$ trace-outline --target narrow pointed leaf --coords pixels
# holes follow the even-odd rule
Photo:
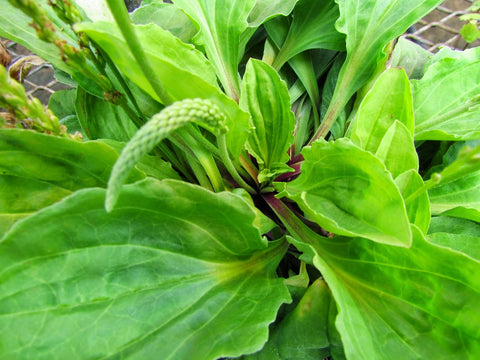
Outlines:
[[[334,142],[317,141],[312,146],[304,149],[303,154],[305,159],[300,177],[285,186],[286,196],[293,199],[308,216],[326,230],[338,234],[364,237],[380,243],[408,247],[411,242],[410,224],[403,199],[398,188],[380,160],[370,153],[356,146],[346,139],[340,139]]]
[[[412,97],[409,80],[406,74],[402,69],[396,68],[391,68],[381,74],[363,100],[359,108],[354,121],[351,137],[352,141],[366,150],[375,153],[387,131],[394,123],[397,120],[404,124],[413,135],[414,122],[413,105]]]
[[[268,324],[273,321],[280,305],[290,299],[282,280],[276,277],[275,269],[286,249],[284,242],[267,243],[253,224],[256,214],[240,197],[227,193],[215,194],[195,186],[179,182],[147,180],[127,187],[122,194],[117,210],[110,214],[104,212],[105,191],[101,189],[83,190],[20,223],[12,229],[0,244],[0,350],[5,358],[63,359],[70,358],[94,359],[112,357],[128,359],[214,359],[226,356],[232,357],[259,350],[267,338]]]
[[[384,57],[383,50],[386,44],[406,31],[409,26],[440,4],[444,0],[406,0],[402,1],[392,0],[379,1],[373,0],[336,0],[340,8],[341,17],[336,25],[338,30],[346,34],[347,59],[342,72],[342,79],[347,76],[351,81],[349,88],[352,93],[359,89],[371,75],[375,68],[378,61]]]
[[[480,125],[478,121],[480,114],[480,82],[478,78],[478,69],[480,65],[480,48],[473,48],[464,52],[455,51],[448,49],[444,49],[432,59],[432,63],[428,67],[423,78],[413,82],[413,88],[416,119],[415,136],[416,140],[463,140],[478,139],[480,135]]]
[[[289,158],[287,151],[294,140],[293,136],[294,124],[294,115],[290,108],[290,99],[286,85],[275,70],[267,64],[259,60],[251,59],[248,63],[242,85],[242,90],[240,102],[240,108],[250,113],[254,129],[248,141],[249,150],[256,158],[260,165],[260,170],[267,169],[272,169],[287,162]]]
[[[318,131],[317,136],[325,135],[337,117],[339,112],[347,103],[354,93],[367,83],[376,70],[377,66],[385,57],[384,48],[391,41],[405,32],[408,27],[440,4],[444,0],[406,0],[402,1],[392,0],[377,1],[373,0],[336,0],[340,9],[340,17],[336,24],[337,30],[346,34],[346,40],[347,58],[339,74],[339,78],[331,104],[325,121],[328,122]]]
[[[255,0],[232,0],[228,1],[220,0],[175,0],[174,4],[184,11],[187,15],[197,23],[199,30],[196,40],[204,46],[208,57],[215,68],[220,81],[228,95],[237,100],[240,92],[240,85],[238,71],[238,66],[241,50],[240,52],[241,35],[247,28],[248,24],[247,19],[255,4]]]
[[[409,170],[414,170],[418,171],[419,167],[419,160],[416,151],[412,135],[409,129],[404,124],[397,120],[391,126],[385,134],[375,153],[378,158],[382,160],[388,170],[391,172],[393,177],[396,177]]]
[[[303,241],[291,240],[294,244],[313,258],[313,262],[320,271],[331,289],[339,310],[336,326],[341,334],[347,358],[380,359],[400,358],[405,359],[444,358],[477,358],[480,354],[480,321],[476,314],[480,297],[480,262],[464,255],[432,244],[424,240],[420,232],[414,227],[412,248],[393,247],[369,242],[365,239],[336,237],[330,239],[311,234],[309,240],[303,236]]]

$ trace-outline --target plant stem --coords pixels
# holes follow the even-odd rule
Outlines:
[[[198,144],[195,139],[188,130],[193,130],[198,131],[197,129],[191,128],[184,128],[176,130],[180,136],[183,142],[191,149],[191,152],[195,158],[196,157],[208,176],[215,192],[225,191],[225,186],[223,180],[216,164],[213,158],[211,153]]]
[[[304,242],[309,243],[309,239],[315,240],[314,238],[321,236],[316,233],[305,225],[281,200],[277,199],[274,195],[270,193],[263,196],[263,198],[285,226],[290,234],[295,238]]]
[[[235,167],[230,158],[227,147],[226,142],[225,133],[221,132],[218,136],[217,139],[221,157],[226,168],[232,177],[239,185],[250,193],[255,195],[256,191],[251,186],[247,184],[243,178],[239,175]]]
[[[157,76],[144,51],[136,34],[123,0],[106,0],[118,26],[122,33],[132,54],[135,58],[143,72],[153,89],[160,99],[163,104],[168,105],[174,102],[164,88],[160,80]]]

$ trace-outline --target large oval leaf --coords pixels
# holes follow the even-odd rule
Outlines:
[[[279,306],[290,299],[283,281],[275,275],[276,267],[286,249],[284,242],[268,244],[254,225],[256,214],[242,198],[229,193],[215,194],[196,186],[176,181],[146,181],[125,187],[115,210],[109,214],[104,211],[105,191],[101,189],[83,190],[15,225],[0,244],[0,352],[5,358],[66,359],[72,358],[93,359],[103,358],[146,359],[214,359],[224,356],[236,356],[258,350],[267,339],[268,324],[274,320]]]
[[[403,199],[398,188],[380,160],[370,153],[358,147],[346,139],[340,139],[334,142],[317,141],[310,147],[305,148],[303,152],[305,161],[301,168],[302,173],[296,180],[286,185],[285,190],[288,197],[296,201],[303,211],[321,226],[330,232],[350,236],[359,236],[383,243],[402,246],[409,246],[411,242],[411,234],[409,221]]]
[[[394,247],[371,242],[365,239],[340,237],[326,238],[310,233],[291,241],[307,255],[321,272],[332,291],[339,310],[336,326],[341,334],[347,358],[380,360],[393,359],[415,360],[424,359],[477,359],[480,355],[480,319],[477,315],[480,301],[480,263],[460,253],[434,245],[424,240],[419,230],[413,227],[413,240],[411,248]]]

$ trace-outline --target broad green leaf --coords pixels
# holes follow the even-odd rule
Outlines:
[[[453,249],[468,255],[477,260],[480,261],[480,224],[477,222],[456,218],[444,216],[432,217],[427,239],[427,240],[435,244]]]
[[[180,10],[176,7],[170,4],[161,2],[156,2],[144,5],[143,5],[134,11],[131,15],[132,21],[136,24],[146,24],[153,23],[170,32],[175,36],[184,42],[190,42],[191,40],[197,32],[196,28],[187,16]]]
[[[169,32],[153,24],[135,26],[136,33],[144,47],[145,53],[160,79],[174,101],[190,98],[198,98],[209,99],[216,103],[227,116],[227,125],[229,130],[226,136],[229,149],[234,156],[238,155],[246,140],[248,133],[248,114],[241,111],[236,103],[221,92],[216,82],[215,75],[210,64],[199,50],[194,49],[192,45],[183,43]],[[117,27],[110,23],[99,22],[78,24],[77,29],[85,32],[102,47],[115,62],[122,73],[154,99],[159,100],[131,53],[125,49],[128,49],[126,43]]]
[[[294,140],[293,133],[295,124],[294,115],[290,108],[290,100],[287,87],[285,83],[274,69],[267,64],[259,60],[252,59],[248,62],[242,84],[242,89],[240,101],[240,107],[245,111],[250,113],[254,130],[248,140],[248,147],[251,154],[256,158],[261,170],[266,169],[273,171],[288,161],[289,157],[287,151]]]
[[[480,297],[480,262],[457,252],[428,243],[419,230],[413,225],[413,239],[411,248],[397,247],[371,242],[366,239],[337,236],[332,238],[319,236],[295,218],[292,212],[281,202],[268,200],[294,238],[288,238],[298,249],[304,252],[303,259],[312,263],[320,270],[332,293],[337,305],[339,314],[337,318],[336,325],[342,337],[346,358],[375,359],[473,358],[480,356],[480,319],[475,315]]]
[[[199,26],[199,32],[195,39],[199,43],[204,46],[207,55],[215,68],[218,77],[223,87],[228,95],[235,100],[238,100],[240,92],[240,85],[238,71],[238,66],[240,55],[244,50],[240,50],[241,38],[242,33],[247,29],[248,25],[247,19],[255,4],[255,0],[175,0],[174,4],[184,11]]]
[[[404,69],[409,79],[420,79],[424,74],[424,68],[426,64],[433,55],[433,54],[426,50],[420,45],[403,37],[400,37],[394,49],[391,61],[391,66],[396,67],[400,67]]]
[[[275,68],[279,68],[290,59],[301,52],[312,49],[328,49],[337,51],[341,51],[345,50],[345,35],[335,30],[335,23],[339,16],[339,10],[337,4],[332,0],[319,1],[315,0],[299,0],[293,11],[293,20],[289,28],[287,36],[277,56],[273,65]]]
[[[404,247],[408,247],[411,242],[411,233],[409,221],[404,201],[393,179],[379,159],[372,154],[356,146],[347,139],[340,139],[333,142],[317,141],[310,147],[305,147],[302,153],[305,159],[301,169],[301,175],[295,180],[285,185],[285,195],[295,201],[309,217],[327,231],[337,234],[351,236],[361,236],[377,242]]]
[[[419,19],[440,4],[444,0],[385,0],[381,1],[373,0],[336,0],[340,9],[340,17],[336,24],[337,30],[346,34],[346,40],[347,58],[340,72],[336,89],[323,127],[319,131],[324,133],[331,127],[339,112],[357,90],[364,86],[374,73],[377,66],[385,57],[384,48],[392,40],[402,34]]]
[[[387,131],[397,120],[404,124],[413,136],[414,120],[412,97],[409,80],[404,70],[397,68],[390,68],[381,74],[363,100],[359,108],[354,121],[351,137],[352,141],[363,148],[374,153],[377,151]]]
[[[24,130],[12,129],[0,129],[0,151],[2,155],[0,159],[0,174],[16,176],[23,178],[47,183],[69,191],[73,191],[89,187],[99,187],[106,188],[111,170],[124,144],[108,140],[80,142]],[[160,159],[147,156],[140,160],[137,166],[129,175],[127,182],[133,182],[145,178],[145,174],[159,178],[178,178],[176,172],[172,169],[171,165]]]
[[[316,360],[326,358],[329,354],[329,341],[327,331],[329,315],[329,309],[331,301],[331,293],[327,286],[323,280],[318,279],[310,286],[295,308],[284,317],[278,324],[274,323],[268,341],[260,352],[251,355],[243,358],[250,360],[289,360],[293,359],[312,360]]]
[[[428,195],[425,189],[423,180],[417,171],[413,170],[409,170],[395,178],[395,182],[399,188],[405,201],[407,211],[410,223],[415,224],[425,235],[427,232],[429,227],[431,215],[430,212],[430,203]]]
[[[205,88],[217,88],[215,74],[210,64],[200,51],[196,50],[193,45],[182,42],[168,31],[154,24],[134,25],[135,31],[152,66],[163,85],[167,90],[173,101],[197,96],[198,90],[194,87]],[[99,21],[101,22],[75,24],[75,30],[84,32],[106,51],[115,62],[120,71],[154,99],[160,101],[158,97],[132,55],[129,51],[125,41],[118,27],[113,23]]]
[[[104,138],[127,142],[134,134],[138,129],[122,108],[90,94],[81,87],[77,87],[76,94],[75,107],[78,119],[84,133],[88,139],[93,140]]]
[[[375,155],[383,162],[394,178],[409,170],[414,170],[418,171],[419,167],[419,160],[416,151],[412,135],[410,131],[402,122],[395,120],[384,136],[376,151]]]
[[[67,190],[73,191],[88,187],[106,187],[112,166],[118,157],[117,151],[106,144],[92,141],[83,143],[63,138],[23,130],[11,129],[0,129],[0,150],[2,154],[0,158],[0,173],[7,175],[12,175],[36,180],[49,183]],[[136,170],[131,174],[130,181],[140,180],[145,176]]]
[[[76,141],[18,129],[0,129],[0,177],[0,235],[18,220],[59,200],[76,190],[89,187],[106,187],[111,170],[123,145],[111,141],[108,145],[104,143],[93,141],[81,143]],[[179,178],[169,164],[157,158],[146,156],[139,163],[134,171],[129,176],[128,183],[145,178],[145,174],[159,178]]]
[[[359,238],[349,238],[338,236],[331,238],[321,237],[313,233],[299,235],[292,243],[307,254],[321,272],[333,294],[339,310],[336,325],[341,335],[347,359],[413,359],[474,359],[480,356],[480,319],[477,315],[480,298],[480,262],[457,252],[437,246],[425,241],[419,230],[413,227],[413,242],[410,248],[388,246]]]
[[[74,358],[93,359],[110,357],[134,359],[214,359],[227,356],[232,357],[259,350],[267,339],[269,323],[273,321],[281,304],[289,301],[288,290],[274,270],[287,249],[284,242],[267,243],[253,224],[256,214],[246,202],[231,193],[215,194],[197,186],[175,181],[146,180],[125,187],[116,210],[108,215],[104,210],[105,192],[102,188],[83,190],[17,224],[0,243],[0,352],[3,358],[68,359]]]
[[[480,135],[480,126],[478,120],[480,113],[480,81],[478,81],[478,69],[480,65],[480,48],[473,48],[464,52],[450,50],[445,48],[433,58],[422,79],[413,81],[413,90],[416,121],[415,130],[415,140],[463,140],[478,139]]]
[[[9,175],[0,175],[0,237],[1,239],[8,229],[17,221],[30,215],[35,212],[60,200],[70,194],[71,192],[67,190],[49,183],[35,180],[36,179],[18,177]]]

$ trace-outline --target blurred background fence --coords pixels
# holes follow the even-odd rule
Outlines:
[[[465,22],[458,19],[469,11],[466,10],[472,5],[472,0],[446,0],[443,4],[429,14],[415,25],[405,37],[420,44],[428,50],[434,52],[445,46],[455,49],[463,49],[480,45],[479,40],[467,45],[460,34],[460,29]],[[42,64],[32,70],[24,80],[24,85],[28,94],[37,97],[42,103],[47,104],[50,97],[55,91],[67,88],[69,87],[56,81],[54,77],[54,72],[52,68],[49,64]],[[15,43],[0,38],[4,43],[12,59],[12,63],[22,56],[31,54],[27,49]]]

